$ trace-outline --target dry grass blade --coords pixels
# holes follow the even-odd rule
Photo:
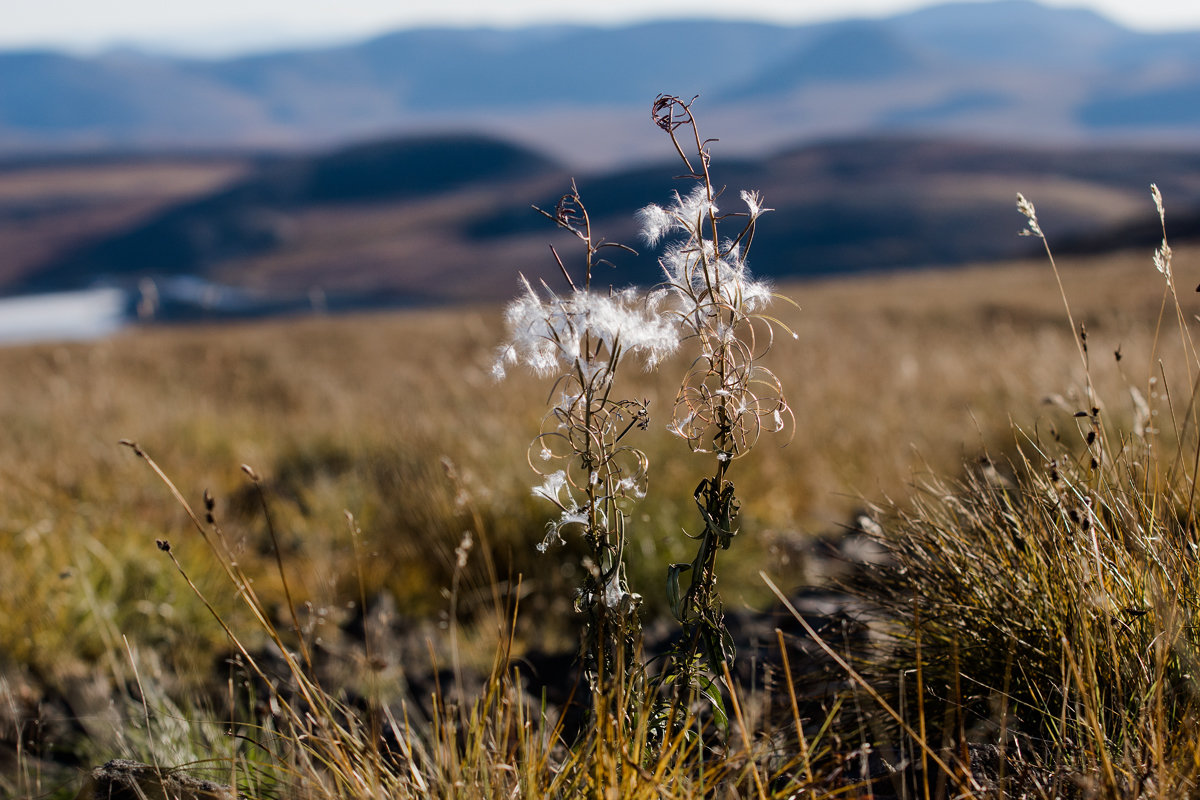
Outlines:
[[[982,789],[969,771],[964,769],[956,770],[946,763],[936,751],[885,699],[874,686],[861,675],[835,650],[822,638],[766,573],[760,572],[760,578],[809,636],[834,662],[852,681],[865,691],[884,713],[897,723],[909,738],[948,778],[959,781],[965,772],[967,786],[969,791],[968,797],[974,797]]]

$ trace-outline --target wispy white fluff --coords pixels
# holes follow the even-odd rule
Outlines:
[[[631,496],[637,499],[641,499],[645,497],[646,493],[645,485],[629,477],[620,480],[617,484],[615,488],[617,494],[627,496]]]
[[[666,247],[660,260],[667,282],[683,306],[682,312],[686,318],[705,308],[712,312],[717,305],[752,315],[771,300],[770,286],[766,282],[752,280],[739,247],[725,241],[719,254],[712,239],[706,237],[705,220],[718,211],[703,185],[699,185],[685,197],[675,192],[673,202],[666,208],[656,205],[647,206],[638,213],[643,236],[650,245],[656,245],[670,234],[680,234],[680,240]],[[752,220],[771,209],[763,207],[761,193],[744,190],[739,194]]]
[[[770,283],[753,279],[739,248],[727,243],[724,257],[718,257],[709,241],[699,248],[689,242],[668,246],[659,260],[668,282],[687,315],[706,309],[711,313],[716,312],[718,306],[748,314],[754,314],[769,304],[773,296]]]
[[[572,509],[576,506],[570,495],[566,473],[563,469],[545,476],[543,484],[534,488],[532,492],[535,497],[541,497],[549,500],[562,509]],[[566,489],[566,496],[565,501],[562,494]]]
[[[615,609],[619,607],[623,598],[627,594],[622,588],[618,575],[614,574],[605,585],[604,590],[604,603],[610,609]]]
[[[558,519],[547,524],[545,538],[535,546],[539,553],[545,553],[552,544],[566,544],[563,535],[563,530],[566,526],[574,524],[586,526],[588,521],[586,513],[579,509],[563,510]]]
[[[589,381],[601,370],[607,369],[611,360],[615,365],[626,353],[638,353],[649,370],[679,347],[679,334],[674,319],[665,310],[666,292],[661,290],[644,295],[634,288],[610,294],[576,290],[561,297],[546,289],[543,297],[521,276],[525,292],[509,304],[504,315],[511,340],[500,348],[493,370],[498,379],[504,377],[507,365],[522,364],[543,377],[567,371],[582,373],[584,380]]]
[[[756,220],[761,214],[774,210],[763,207],[761,194],[756,190],[742,190],[740,193],[741,200],[746,204],[751,220]]]
[[[673,209],[677,212],[678,217],[683,220],[689,229],[699,228],[707,217],[717,214],[719,210],[715,204],[709,197],[706,187],[702,185],[698,185],[683,199],[676,193]]]
[[[657,244],[672,230],[676,223],[670,214],[658,204],[651,204],[641,209],[636,213],[635,217],[639,224],[643,237],[649,245],[653,246]]]
[[[698,185],[685,197],[676,192],[672,203],[666,208],[652,203],[639,211],[636,216],[642,228],[642,234],[648,245],[655,246],[668,235],[675,233],[691,234],[697,232],[703,224],[705,219],[718,213],[718,208],[708,196],[707,189],[702,185]]]

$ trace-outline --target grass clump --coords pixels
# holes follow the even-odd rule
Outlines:
[[[933,478],[920,487],[910,504],[883,511],[862,528],[886,550],[891,560],[868,575],[859,589],[883,612],[886,637],[865,668],[927,740],[939,741],[965,765],[972,761],[969,747],[991,746],[997,754],[994,790],[1022,796],[1077,797],[1188,797],[1200,791],[1200,672],[1200,568],[1197,561],[1196,465],[1200,463],[1192,377],[1199,366],[1170,270],[1170,250],[1165,238],[1153,261],[1166,280],[1158,331],[1165,317],[1178,319],[1182,357],[1169,360],[1189,377],[1192,395],[1174,396],[1167,386],[1168,364],[1155,337],[1151,361],[1156,370],[1139,386],[1126,380],[1119,347],[1107,364],[1126,386],[1111,404],[1097,388],[1094,338],[1067,312],[1080,361],[1080,385],[1033,429],[1014,428],[1013,457],[1000,463],[985,457],[959,482]],[[1019,199],[1033,236],[1043,237],[1032,203]],[[910,748],[910,758],[926,764],[925,754]],[[1155,202],[1162,215],[1161,197],[1154,187]]]

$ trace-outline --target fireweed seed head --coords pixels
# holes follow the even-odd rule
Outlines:
[[[636,212],[635,217],[639,225],[643,239],[652,247],[658,244],[675,226],[675,221],[667,211],[657,204],[651,204]]]
[[[665,292],[657,291],[644,296],[634,288],[610,295],[586,295],[581,310],[585,330],[597,341],[602,342],[609,353],[636,353],[643,357],[649,369],[676,350],[679,343],[679,335],[672,318],[664,311]]]
[[[560,348],[559,333],[556,329],[552,304],[543,302],[522,274],[521,282],[525,291],[507,306],[505,312],[505,323],[511,339],[500,348],[493,369],[493,375],[502,379],[506,373],[505,365],[523,364],[539,375],[546,376],[553,374],[558,364],[557,352]]]
[[[688,231],[699,231],[705,217],[718,214],[718,208],[709,196],[707,187],[702,184],[696,186],[686,197],[682,197],[676,192],[675,201],[672,206],[672,210],[679,219],[684,229]]]
[[[542,541],[537,544],[536,548],[539,553],[545,553],[553,544],[566,544],[563,534],[563,529],[570,525],[579,525],[586,528],[588,520],[586,514],[577,508],[570,510],[564,510],[558,518],[547,523],[545,536]]]
[[[506,307],[505,320],[510,339],[499,350],[492,374],[501,379],[506,373],[506,365],[522,364],[543,378],[566,371],[579,372],[586,383],[618,362],[627,352],[640,355],[649,369],[678,349],[679,337],[674,318],[665,307],[666,291],[643,294],[634,288],[606,294],[578,289],[560,297],[547,290],[543,300],[523,278],[525,292]]]
[[[542,497],[550,501],[564,510],[572,510],[576,507],[567,485],[567,478],[565,470],[559,470],[545,476],[544,482],[539,486],[533,487],[532,494],[536,497]],[[566,488],[566,501],[561,495]]]
[[[628,317],[629,324],[622,334],[623,346],[633,350],[642,356],[647,370],[653,369],[659,363],[674,353],[680,345],[680,334],[675,317],[668,308],[668,291],[659,289],[632,300],[631,307],[635,310]]]
[[[657,245],[668,235],[675,233],[682,233],[695,238],[701,238],[701,227],[705,218],[718,212],[717,205],[710,199],[706,186],[698,185],[685,197],[676,192],[673,196],[673,201],[666,209],[654,203],[637,212],[636,217],[640,225],[643,238],[651,246]]]
[[[494,380],[499,381],[505,379],[507,375],[506,365],[518,363],[518,355],[515,348],[510,345],[505,345],[499,349],[496,359],[493,364],[491,371]]]
[[[636,499],[643,499],[646,494],[646,489],[645,485],[630,477],[620,479],[615,488],[616,494],[626,497],[632,497]]]
[[[762,194],[756,190],[741,190],[740,197],[746,205],[751,221],[756,220],[760,215],[774,210],[766,207],[762,205]]]
[[[684,246],[669,247],[660,261],[675,297],[681,319],[691,319],[690,326],[704,326],[702,320],[709,317],[718,318],[723,311],[735,311],[739,316],[754,314],[769,305],[774,296],[770,282],[752,279],[746,263],[734,247],[724,258],[699,258],[697,252]]]
[[[742,289],[742,302],[746,311],[754,312],[767,306],[774,296],[771,285],[765,281],[759,281],[745,280]]]
[[[604,586],[604,604],[610,609],[614,609],[618,608],[625,593],[621,585],[618,575],[614,573]]]

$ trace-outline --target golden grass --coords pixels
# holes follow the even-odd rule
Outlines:
[[[164,539],[221,616],[236,623],[245,613],[176,503],[118,440],[134,439],[158,461],[197,509],[205,488],[216,498],[215,517],[265,606],[284,620],[282,590],[262,512],[240,466],[247,463],[262,477],[293,593],[314,633],[352,615],[358,599],[389,591],[414,624],[437,625],[463,530],[484,529],[503,577],[523,575],[524,598],[515,647],[564,642],[573,636],[566,587],[573,585],[571,558],[534,553],[548,512],[529,495],[533,481],[524,460],[548,387],[523,378],[495,384],[489,373],[501,326],[495,308],[463,308],[342,318],[309,318],[232,326],[140,329],[101,342],[14,347],[0,351],[5,390],[0,401],[0,527],[10,552],[0,563],[0,646],[6,670],[26,671],[44,686],[65,687],[98,665],[127,676],[128,647],[159,651],[169,681],[193,688],[211,680],[213,654],[229,646],[154,542]],[[764,568],[783,589],[822,579],[804,555],[804,542],[847,522],[864,501],[906,497],[922,474],[953,475],[987,449],[994,457],[1014,451],[1013,421],[1031,431],[1051,418],[1042,398],[1058,394],[1074,404],[1083,374],[1052,276],[1041,262],[782,286],[804,309],[783,314],[799,339],[779,342],[770,359],[797,412],[797,436],[784,448],[767,441],[737,475],[748,543],[721,574],[728,605],[769,601],[757,572]],[[1088,329],[1095,376],[1119,400],[1127,379],[1144,386],[1163,293],[1146,253],[1061,264],[1074,314]],[[687,551],[679,530],[693,522],[692,493],[702,467],[662,430],[682,365],[668,365],[627,393],[651,398],[651,492],[631,521],[630,587],[660,604],[666,565]],[[477,575],[460,601],[466,615],[487,605]],[[354,514],[365,558],[356,555],[343,512]],[[1179,345],[1165,336],[1156,350],[1170,361]],[[614,769],[596,780],[629,781],[637,774]],[[492,655],[482,643],[466,657],[484,665]],[[1177,250],[1177,271],[1184,272],[1196,252]]]
[[[179,515],[116,441],[133,438],[149,450],[193,498],[208,487],[226,516],[244,493],[243,462],[262,474],[290,536],[317,550],[343,550],[342,509],[354,512],[370,541],[403,549],[399,536],[420,532],[452,551],[460,533],[440,458],[452,460],[477,504],[504,516],[520,509],[525,523],[543,511],[525,499],[533,482],[524,465],[525,447],[536,431],[545,387],[526,377],[495,384],[489,372],[500,328],[494,310],[475,308],[344,318],[314,318],[232,326],[138,330],[98,343],[17,347],[0,351],[6,390],[0,400],[3,515],[8,531],[53,542],[58,559],[69,557],[72,528],[128,555],[179,529]],[[1051,277],[1043,264],[1025,264],[783,286],[804,310],[784,313],[799,339],[780,342],[771,358],[798,412],[797,436],[784,448],[769,442],[740,469],[755,535],[782,543],[837,526],[866,499],[904,495],[916,472],[956,473],[963,461],[1011,440],[1009,421],[1034,421],[1044,397],[1080,386],[1078,361]],[[1063,265],[1077,319],[1085,320],[1098,363],[1121,347],[1126,374],[1143,377],[1162,292],[1147,258],[1131,255]],[[647,558],[660,554],[689,517],[694,465],[672,438],[657,432],[648,447],[653,467],[650,495],[634,522]],[[668,365],[628,393],[649,395],[653,419],[664,423],[681,367]],[[541,530],[506,530],[510,541],[535,541]],[[418,520],[417,530],[401,531],[401,517],[442,517]]]

